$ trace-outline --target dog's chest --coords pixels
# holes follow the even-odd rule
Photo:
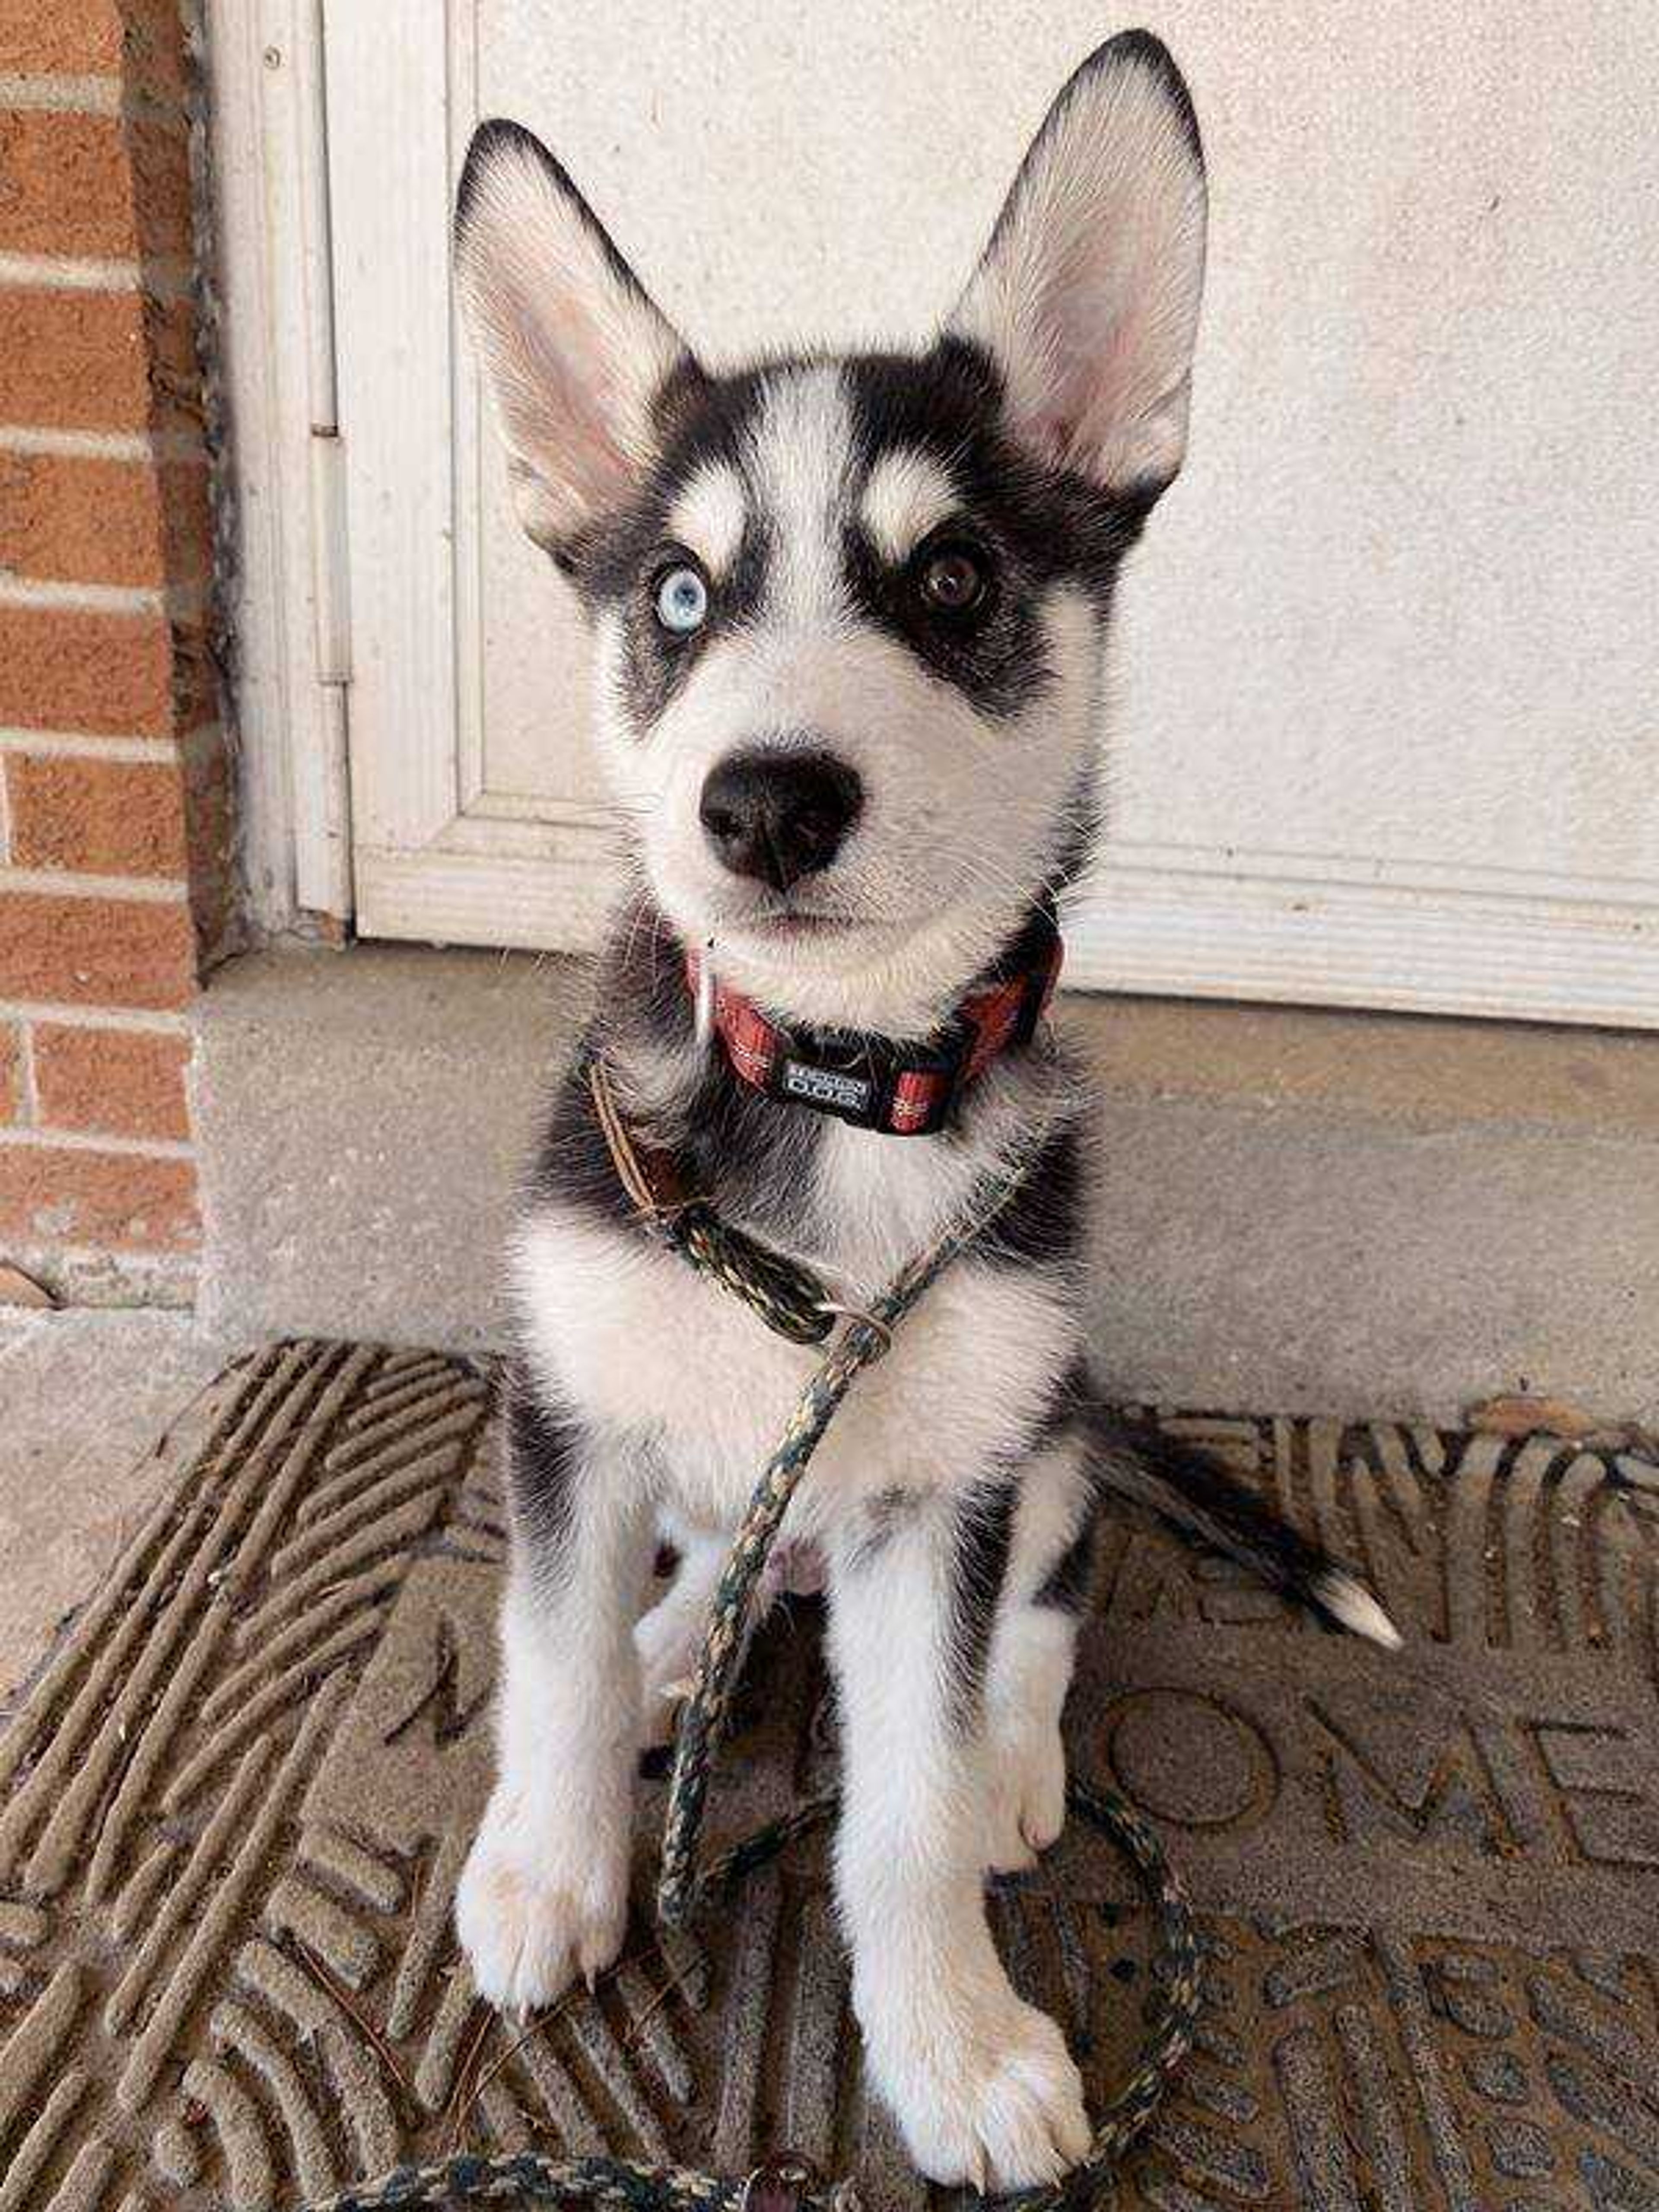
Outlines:
[[[532,1359],[545,1382],[589,1420],[656,1444],[678,1502],[697,1519],[725,1522],[738,1515],[822,1354],[775,1334],[737,1297],[669,1250],[555,1198],[538,1206],[520,1227],[515,1270]],[[972,1476],[1028,1432],[1075,1351],[1076,1322],[1063,1291],[1045,1271],[993,1267],[969,1258],[951,1267],[902,1328],[888,1355],[860,1377],[820,1452],[811,1487],[822,1498]],[[833,1298],[854,1307],[868,1303],[914,1253],[927,1247],[969,1197],[979,1164],[969,1156],[926,1158],[923,1147],[828,1126],[788,1202],[799,1226],[788,1246],[821,1273]]]

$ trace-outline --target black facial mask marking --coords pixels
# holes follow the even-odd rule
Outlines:
[[[1118,562],[1138,532],[1139,515],[1077,477],[1029,460],[1000,431],[1001,386],[987,356],[974,345],[951,337],[921,355],[856,355],[836,363],[852,422],[852,444],[842,538],[844,578],[853,605],[870,623],[900,641],[934,678],[954,685],[986,716],[1013,718],[1039,700],[1054,678],[1043,647],[1042,607],[1048,592],[1062,583],[1084,591],[1103,619]],[[621,610],[623,642],[621,705],[635,732],[646,737],[714,641],[758,618],[778,538],[775,522],[752,502],[738,555],[728,573],[711,579],[709,613],[700,629],[682,637],[665,633],[652,609],[653,580],[676,550],[669,523],[678,495],[702,468],[724,465],[748,483],[750,442],[776,380],[827,363],[789,358],[714,379],[694,369],[678,371],[658,399],[664,451],[634,504],[564,550],[560,561],[591,611]],[[946,623],[927,617],[908,568],[883,562],[857,519],[860,493],[883,455],[915,450],[933,458],[961,492],[963,531],[986,550],[994,574],[983,611],[975,619]]]

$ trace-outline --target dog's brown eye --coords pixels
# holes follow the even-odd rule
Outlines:
[[[973,549],[960,544],[937,548],[925,556],[917,578],[921,598],[929,608],[942,614],[961,614],[974,609],[983,595],[988,580],[984,562]]]

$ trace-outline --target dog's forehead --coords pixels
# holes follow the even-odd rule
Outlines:
[[[781,362],[709,382],[687,412],[665,459],[665,509],[669,533],[719,573],[735,562],[748,530],[763,532],[775,561],[817,568],[819,556],[839,555],[849,523],[860,526],[885,560],[898,561],[962,503],[964,488],[952,461],[994,419],[994,395],[933,356],[852,356],[826,361]]]

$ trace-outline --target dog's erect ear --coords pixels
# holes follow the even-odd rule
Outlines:
[[[645,292],[558,162],[531,132],[513,122],[483,123],[471,141],[459,185],[454,220],[458,294],[502,424],[520,517],[532,539],[557,552],[597,518],[624,503],[652,449],[652,402],[672,374],[691,366],[689,350]]]
[[[1112,494],[1149,502],[1176,474],[1185,449],[1191,360],[1202,283],[1206,205],[1204,167],[1196,122],[1184,82],[1160,41],[1139,30],[1113,38],[1078,68],[1053,105],[1020,169],[980,264],[950,319],[947,331],[985,347],[1001,375],[1013,433],[1048,462],[1074,470]]]

